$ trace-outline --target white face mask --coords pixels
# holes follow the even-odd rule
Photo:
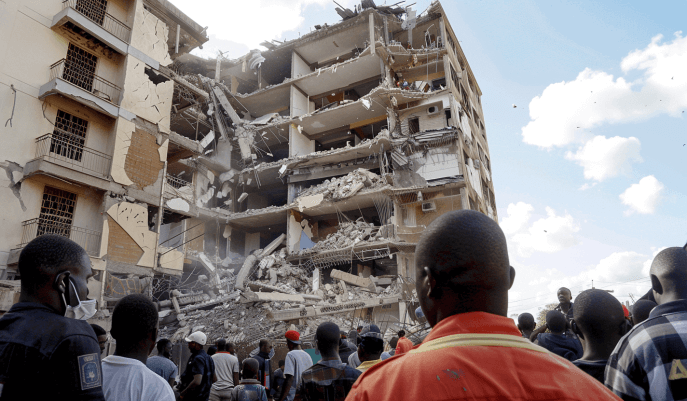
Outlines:
[[[75,287],[70,277],[69,281],[74,291],[76,297],[79,302],[77,306],[73,307],[67,304],[63,293],[62,296],[64,303],[65,301],[66,308],[65,317],[80,320],[85,320],[89,319],[94,316],[97,311],[96,306],[96,300],[87,300],[82,302],[79,298]]]

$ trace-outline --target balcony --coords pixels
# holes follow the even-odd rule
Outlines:
[[[83,146],[84,138],[62,130],[55,128],[53,133],[44,135],[36,139],[36,158],[41,159],[78,171],[91,175],[106,179],[109,175],[112,158],[106,154]]]
[[[85,249],[88,254],[95,257],[99,256],[101,239],[101,233],[95,231],[73,226],[62,222],[40,218],[35,218],[30,220],[22,222],[22,235],[21,244],[17,247],[22,248],[35,238],[41,235],[48,234],[57,234],[69,238]]]
[[[50,66],[50,81],[39,89],[39,100],[54,94],[59,94],[104,113],[114,118],[120,116],[120,105],[121,88],[70,60],[63,59]]]
[[[171,175],[167,174],[166,179],[165,193],[164,195],[165,199],[170,199],[181,198],[185,200],[191,204],[191,205],[195,204],[195,188],[193,184],[178,177]]]
[[[52,27],[66,26],[73,31],[75,27],[82,30],[91,36],[122,55],[127,55],[128,49],[131,38],[131,29],[124,23],[113,16],[106,12],[106,7],[102,1],[94,0],[63,0],[63,9],[53,18]]]

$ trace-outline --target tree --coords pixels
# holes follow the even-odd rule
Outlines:
[[[558,303],[552,303],[547,305],[539,308],[539,312],[536,319],[536,326],[537,328],[545,324],[546,322],[546,314],[550,311],[556,309],[554,308],[558,306]]]

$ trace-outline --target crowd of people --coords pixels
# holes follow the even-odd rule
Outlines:
[[[75,400],[230,400],[234,401],[399,400],[505,399],[526,400],[687,400],[687,246],[666,248],[655,257],[650,268],[651,290],[628,310],[612,295],[600,289],[585,290],[575,297],[567,287],[557,290],[559,306],[548,312],[538,328],[533,314],[519,314],[517,324],[507,317],[508,294],[517,274],[510,265],[505,236],[496,222],[481,213],[463,210],[442,215],[426,228],[416,248],[416,289],[422,315],[432,329],[425,339],[415,345],[402,330],[386,343],[380,327],[370,323],[347,333],[332,322],[322,323],[316,330],[314,347],[321,358],[314,363],[309,353],[303,350],[299,331],[289,330],[283,336],[289,353],[272,369],[273,346],[269,340],[261,340],[255,353],[239,362],[234,345],[221,338],[210,347],[205,334],[196,330],[185,339],[191,355],[183,370],[171,361],[172,343],[167,339],[158,339],[158,313],[155,304],[143,294],[129,295],[118,301],[112,313],[111,335],[116,341],[115,353],[100,359],[108,339],[105,329],[85,323],[95,312],[95,301],[88,299],[87,281],[93,274],[87,253],[71,240],[55,235],[38,236],[22,250],[18,266],[21,276],[20,300],[0,320],[0,400],[66,399]]]

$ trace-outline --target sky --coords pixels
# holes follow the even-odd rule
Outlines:
[[[687,84],[687,1],[657,2],[583,1],[473,1],[443,1],[443,6],[480,87],[491,160],[499,222],[507,238],[511,265],[517,270],[515,282],[509,294],[509,316],[524,312],[536,313],[540,307],[556,302],[556,290],[563,285],[571,289],[574,297],[583,290],[594,287],[610,290],[621,302],[640,297],[650,289],[648,275],[653,257],[664,248],[687,243]],[[178,7],[207,29],[211,40],[195,54],[214,58],[219,50],[230,58],[239,57],[268,39],[295,39],[313,29],[313,25],[340,21],[330,0],[254,1],[171,0]],[[413,7],[421,13],[431,2],[420,0]],[[354,0],[336,1],[351,8]]]

